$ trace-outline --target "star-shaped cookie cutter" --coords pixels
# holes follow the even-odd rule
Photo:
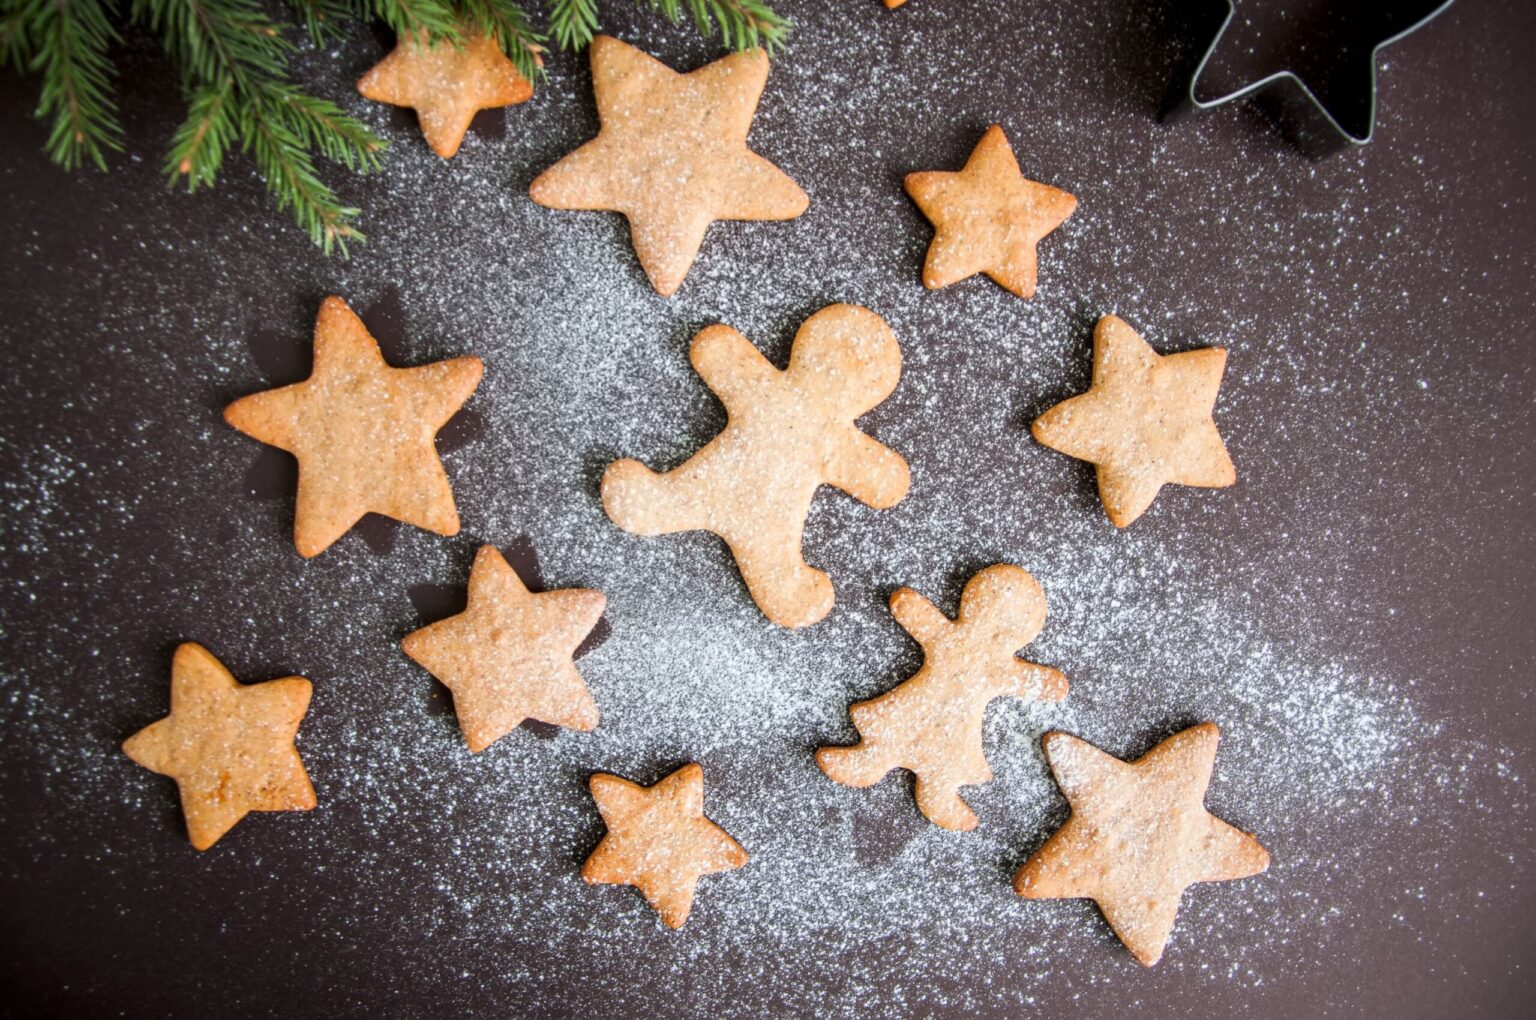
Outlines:
[[[1415,2],[1386,2],[1365,4],[1353,10],[1364,16],[1360,25],[1350,27],[1351,42],[1370,43],[1364,101],[1331,107],[1294,69],[1282,68],[1212,98],[1200,98],[1202,78],[1227,37],[1237,14],[1237,0],[1227,0],[1227,14],[1182,88],[1177,89],[1163,119],[1176,120],[1198,110],[1207,110],[1249,97],[1262,98],[1301,150],[1316,159],[1370,142],[1374,131],[1378,93],[1377,60],[1382,50],[1417,31],[1451,7],[1454,0],[1419,0]]]

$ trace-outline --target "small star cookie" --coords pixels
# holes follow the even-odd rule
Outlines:
[[[462,357],[411,368],[389,367],[366,327],[341,298],[332,296],[324,300],[315,325],[313,374],[303,382],[243,397],[226,407],[224,418],[231,426],[264,443],[286,450],[300,461],[294,539],[301,556],[311,557],[327,549],[369,511],[381,514],[445,535],[456,535],[460,525],[451,489],[434,444],[435,433],[455,414],[478,385],[484,367],[477,357]]]
[[[1093,898],[1115,932],[1139,962],[1148,967],[1158,963],[1169,939],[1184,890],[1194,883],[1233,880],[1259,874],[1268,868],[1269,853],[1252,837],[1208,813],[1202,803],[1211,778],[1219,736],[1217,725],[1205,722],[1167,738],[1135,762],[1124,762],[1067,733],[1053,732],[1042,738],[1046,757],[1072,812],[1067,822],[1015,873],[1014,888],[1019,895],[1030,899]]]
[[[1057,702],[1067,694],[1067,680],[1059,671],[1018,659],[1014,653],[1036,637],[1044,623],[1047,602],[1037,581],[1022,568],[1001,563],[978,572],[965,585],[957,619],[952,621],[922,595],[906,587],[892,594],[889,607],[899,623],[924,649],[924,664],[914,676],[881,696],[852,706],[850,714],[862,740],[854,747],[823,747],[815,756],[826,775],[844,785],[862,787],[876,783],[893,768],[906,768],[916,775],[915,794],[919,808],[933,822],[948,829],[971,830],[978,819],[957,792],[960,786],[989,782],[993,778],[983,751],[983,721],[987,703],[1002,695]]]
[[[641,536],[704,529],[726,540],[753,599],[769,619],[783,627],[800,627],[821,620],[830,610],[835,597],[827,574],[806,564],[801,551],[804,525],[816,488],[829,483],[877,510],[894,506],[906,495],[910,475],[902,457],[859,430],[854,422],[892,393],[900,376],[901,354],[894,334],[879,315],[858,306],[832,305],[813,314],[797,330],[787,370],[778,371],[739,333],[725,325],[710,326],[695,336],[690,355],[693,366],[729,412],[726,428],[683,465],[660,475],[633,459],[610,463],[601,482],[604,510],[621,529]]]
[[[1092,385],[1088,391],[1052,407],[1032,423],[1031,433],[1041,444],[1097,465],[1098,490],[1108,516],[1116,527],[1127,527],[1148,509],[1164,483],[1204,487],[1225,487],[1236,483],[1235,470],[1212,416],[1227,357],[1224,348],[1208,348],[1160,357],[1129,324],[1111,314],[1100,319],[1094,333]]]
[[[710,223],[716,220],[790,220],[802,214],[810,201],[802,189],[777,167],[749,149],[745,140],[768,74],[769,60],[761,48],[738,52],[683,75],[639,50],[613,38],[598,35],[591,44],[591,61],[600,125],[599,134],[537,177],[530,186],[530,197],[540,205],[558,209],[619,211],[626,216],[638,260],[658,294],[669,296],[677,291],[696,257]]]
[[[138,764],[177,781],[190,840],[199,851],[208,849],[250,811],[308,811],[316,806],[315,794],[293,741],[311,698],[311,682],[296,676],[244,686],[203,646],[184,642],[174,652],[171,683],[171,714],[134,734],[123,745],[124,753]]]
[[[913,172],[905,178],[905,189],[936,229],[923,269],[923,284],[930,289],[941,288],[983,272],[1001,286],[1025,300],[1035,293],[1037,276],[1037,244],[1071,215],[1077,205],[1074,195],[1024,178],[1001,126],[990,126],[960,172]]]
[[[526,102],[533,94],[533,87],[492,38],[470,33],[460,46],[449,41],[427,42],[424,35],[400,37],[394,50],[360,79],[356,88],[366,98],[391,105],[415,108],[423,134],[431,147],[444,160],[454,157],[476,112]]]
[[[608,831],[582,867],[582,878],[590,884],[623,884],[637,887],[669,928],[680,928],[689,916],[699,876],[737,869],[748,863],[748,855],[736,841],[703,814],[703,770],[697,763],[687,765],[648,788],[613,775],[598,773],[591,777],[588,785]]]
[[[572,657],[604,611],[605,597],[595,590],[568,589],[532,594],[496,548],[486,544],[478,550],[469,580],[466,611],[408,634],[402,642],[403,651],[451,690],[462,733],[471,752],[478,753],[529,718],[581,731],[590,731],[598,724],[599,711],[575,666]]]

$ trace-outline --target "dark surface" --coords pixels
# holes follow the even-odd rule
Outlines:
[[[1260,1015],[1528,1015],[1536,960],[1527,786],[1536,764],[1536,585],[1532,166],[1536,164],[1536,19],[1526,3],[1466,1],[1388,54],[1375,143],[1320,165],[1301,160],[1257,113],[1238,107],[1166,127],[1153,117],[1198,40],[1167,3],[1014,4],[921,0],[889,13],[875,0],[840,0],[832,14],[810,4],[770,83],[752,140],[812,193],[812,214],[793,225],[716,228],[676,303],[649,296],[619,226],[527,210],[526,181],[594,129],[583,61],[556,57],[553,84],[526,107],[480,117],[451,178],[426,156],[409,114],[365,108],[395,145],[378,179],[330,178],[368,211],[353,262],[326,261],[274,211],[243,164],[205,196],[167,193],[157,166],[179,111],[173,80],[149,50],[134,55],[122,100],[132,151],[107,175],[64,176],[45,162],[32,82],[0,76],[0,331],[7,357],[0,393],[0,686],[0,983],[17,1013],[506,1015],[1065,1014]],[[1405,698],[1413,716],[1360,811],[1273,809],[1237,778],[1266,770],[1244,751],[1257,725],[1229,716],[1212,809],[1261,835],[1278,863],[1264,880],[1191,892],[1171,956],[1155,972],[1138,971],[1085,906],[1024,912],[1006,897],[1006,875],[1061,817],[1048,798],[1034,815],[994,798],[1022,780],[1007,767],[974,803],[1001,845],[985,878],[1000,889],[996,924],[965,936],[954,971],[926,963],[959,944],[942,918],[862,941],[756,914],[730,897],[774,862],[769,828],[846,831],[857,864],[883,868],[924,829],[900,783],[858,795],[817,786],[809,750],[840,739],[844,705],[909,673],[913,656],[878,608],[893,583],[918,583],[949,609],[968,570],[1005,555],[1043,571],[1058,641],[1040,656],[1068,671],[1085,736],[1127,756],[1208,707],[1155,675],[1140,711],[1108,713],[1109,646],[1090,638],[1066,582],[1068,553],[1115,541],[1174,549],[1179,569],[1130,589],[1150,607],[1195,590],[1250,611],[1270,635],[1349,658]],[[645,547],[605,531],[592,497],[597,470],[620,451],[675,463],[720,424],[681,356],[692,330],[725,316],[778,359],[803,315],[836,298],[864,302],[896,321],[909,364],[902,392],[870,418],[914,463],[913,515],[952,506],[920,496],[1005,475],[1018,491],[1018,523],[987,518],[952,528],[911,577],[899,522],[839,504],[815,515],[807,546],[839,583],[838,619],[797,636],[761,632],[764,650],[842,641],[860,667],[828,679],[815,724],[704,751],[711,812],[755,854],[743,877],[707,880],[685,932],[664,934],[633,897],[582,888],[574,872],[601,832],[580,785],[599,766],[648,782],[700,752],[658,726],[637,736],[623,729],[628,677],[605,675],[601,658],[644,636],[625,628],[625,603],[668,593],[755,626],[727,563],[709,542]],[[321,295],[345,292],[398,364],[472,351],[488,355],[488,381],[441,439],[466,530],[450,541],[374,519],[310,564],[290,547],[292,463],[224,429],[217,416],[229,398],[305,375],[309,325]],[[468,763],[441,692],[393,650],[404,631],[453,611],[478,540],[505,547],[532,584],[605,587],[614,631],[583,660],[620,751],[546,732]],[[1146,327],[1163,349],[1222,341],[1234,350],[1219,419],[1244,481],[1226,494],[1167,493],[1130,538],[1103,529],[1087,471],[1027,446],[1027,420],[1084,384],[1091,321],[1111,309]],[[204,642],[244,681],[303,672],[318,684],[300,744],[323,804],[312,816],[251,816],[205,856],[186,846],[172,787],[116,754],[122,738],[164,713],[170,649],[185,638]],[[535,462],[543,424],[505,399],[519,372],[475,339],[549,321],[573,282],[552,248],[587,236],[594,269],[640,311],[613,328],[646,332],[665,392],[613,395],[637,419],[687,405],[685,435],[673,418],[580,448],[565,491]],[[956,166],[990,121],[1004,122],[1029,174],[1075,191],[1080,212],[1042,251],[1041,298],[1027,307],[977,281],[930,296],[916,282],[927,229],[899,192],[902,172]],[[686,32],[614,11],[607,27],[683,68],[713,54]],[[977,414],[973,373],[998,378],[1008,444],[953,448]],[[304,73],[338,98],[383,44],[357,37],[331,58],[307,58]],[[554,801],[565,804],[542,835],[460,858],[455,847]],[[1029,369],[976,364],[992,329],[1051,340]],[[713,572],[693,585],[657,548],[690,551]],[[1118,637],[1126,646],[1175,641],[1179,620]],[[866,932],[857,904],[827,904],[836,926]],[[781,941],[731,934],[746,916]],[[566,233],[500,230],[512,218]],[[786,776],[754,764],[782,749]],[[866,89],[897,97],[869,116]],[[930,880],[904,863],[887,883]],[[442,751],[408,765],[417,739]],[[518,902],[497,929],[478,920]]]

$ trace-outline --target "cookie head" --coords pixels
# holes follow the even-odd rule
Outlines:
[[[877,405],[893,392],[900,378],[901,356],[899,345],[893,331],[879,315],[862,307],[840,304],[822,309],[804,322],[796,334],[788,370],[800,386],[809,393],[834,395],[840,404],[856,418]]]
[[[1043,629],[1046,613],[1046,600],[1043,590],[1034,577],[1020,567],[1006,564],[1000,564],[989,567],[973,576],[967,583],[962,594],[959,619],[960,624],[982,626],[1006,638],[1009,646],[1019,648],[1031,642]]]

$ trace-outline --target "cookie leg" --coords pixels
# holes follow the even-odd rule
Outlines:
[[[601,497],[605,511],[613,522],[625,531],[640,535],[657,535],[694,529],[702,526],[697,514],[691,512],[689,500],[672,472],[658,474],[636,460],[628,459],[611,463],[605,471],[601,484]]]
[[[826,616],[834,602],[833,587],[826,573],[806,564],[799,554],[799,533],[790,538],[772,529],[763,532],[729,536],[727,540],[746,584],[755,602],[769,619],[780,626],[794,628],[815,623]]]
[[[842,785],[859,788],[872,785],[884,777],[892,766],[875,752],[875,748],[865,743],[850,747],[822,747],[816,753],[817,764],[827,776]]]
[[[958,794],[957,785],[947,779],[918,775],[915,786],[915,798],[922,813],[935,823],[947,829],[967,831],[974,829],[978,822],[978,818]]]

